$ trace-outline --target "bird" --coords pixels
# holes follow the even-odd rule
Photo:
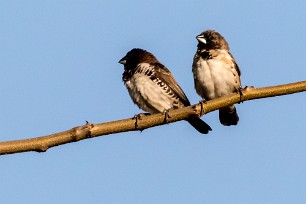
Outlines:
[[[174,78],[171,72],[162,64],[161,64],[153,54],[143,49],[137,48],[133,48],[118,62],[124,65],[124,71],[122,75],[122,79],[133,102],[141,109],[151,114],[158,113],[165,113],[171,109],[182,108],[191,104],[185,94]],[[207,134],[211,130],[211,127],[198,117],[192,114],[187,120],[196,130],[203,134]]]
[[[241,72],[233,56],[230,52],[229,45],[223,36],[215,30],[207,30],[196,36],[198,43],[196,52],[193,59],[192,70],[196,92],[206,101],[225,96],[232,93],[239,92],[241,95],[241,79],[240,81]],[[235,106],[232,105],[227,107],[219,109],[219,122],[225,126],[238,125],[239,117]]]

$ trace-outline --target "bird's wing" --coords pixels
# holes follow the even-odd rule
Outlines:
[[[171,89],[173,93],[177,95],[182,103],[186,106],[190,105],[190,103],[187,97],[181,88],[178,84],[169,70],[163,65],[159,63],[156,63],[154,64],[155,68],[155,77],[159,79],[165,83]]]
[[[241,72],[237,63],[236,62],[236,61],[230,52],[228,52],[232,59],[232,61],[239,76],[241,76]]]

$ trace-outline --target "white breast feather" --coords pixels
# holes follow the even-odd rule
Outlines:
[[[212,59],[208,59],[207,61],[196,55],[195,60],[193,66],[193,71],[195,79],[195,86],[198,94],[207,100],[209,100],[223,96],[224,96],[235,91],[241,86],[238,74],[234,67],[234,63],[228,64],[221,60],[218,56]],[[222,50],[219,56],[226,54],[226,58],[231,56],[226,53],[222,53]],[[231,61],[231,59],[228,60]]]

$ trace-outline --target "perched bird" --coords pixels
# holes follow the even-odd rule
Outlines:
[[[135,48],[128,52],[119,62],[124,65],[124,70],[122,78],[134,103],[138,105],[138,107],[149,113],[164,113],[172,108],[179,108],[189,106],[190,103],[185,94],[174,78],[170,71],[165,66],[159,62],[153,54],[142,49]],[[191,116],[187,120],[193,127],[201,133],[206,134],[211,130],[210,126],[196,116]]]
[[[224,37],[214,30],[207,30],[195,37],[198,41],[197,49],[193,61],[192,70],[194,78],[195,88],[198,94],[205,100],[209,100],[224,96],[236,92],[241,93],[241,84],[240,77],[241,73],[235,59],[229,51],[229,46]],[[235,106],[234,105],[219,109],[219,119],[221,123],[226,126],[234,125],[238,125],[239,118]]]

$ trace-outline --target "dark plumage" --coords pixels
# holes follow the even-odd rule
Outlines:
[[[170,71],[156,59],[154,55],[144,50],[135,48],[128,52],[119,62],[124,65],[124,70],[122,78],[134,103],[138,105],[138,107],[149,113],[162,113],[172,108],[179,108],[191,105],[185,94],[177,83]],[[196,129],[203,134],[207,134],[209,130],[211,130],[210,126],[196,116],[191,116],[187,121]]]
[[[195,88],[197,92],[203,99],[208,100],[214,99],[220,97],[239,91],[241,88],[241,84],[240,77],[241,73],[237,64],[234,58],[229,51],[229,46],[225,39],[217,32],[212,30],[208,30],[203,32],[197,36],[198,44],[196,53],[194,57],[192,68],[193,74],[194,76]],[[234,125],[238,125],[239,118],[235,106],[230,106],[219,110],[219,118],[221,123],[226,126]]]

